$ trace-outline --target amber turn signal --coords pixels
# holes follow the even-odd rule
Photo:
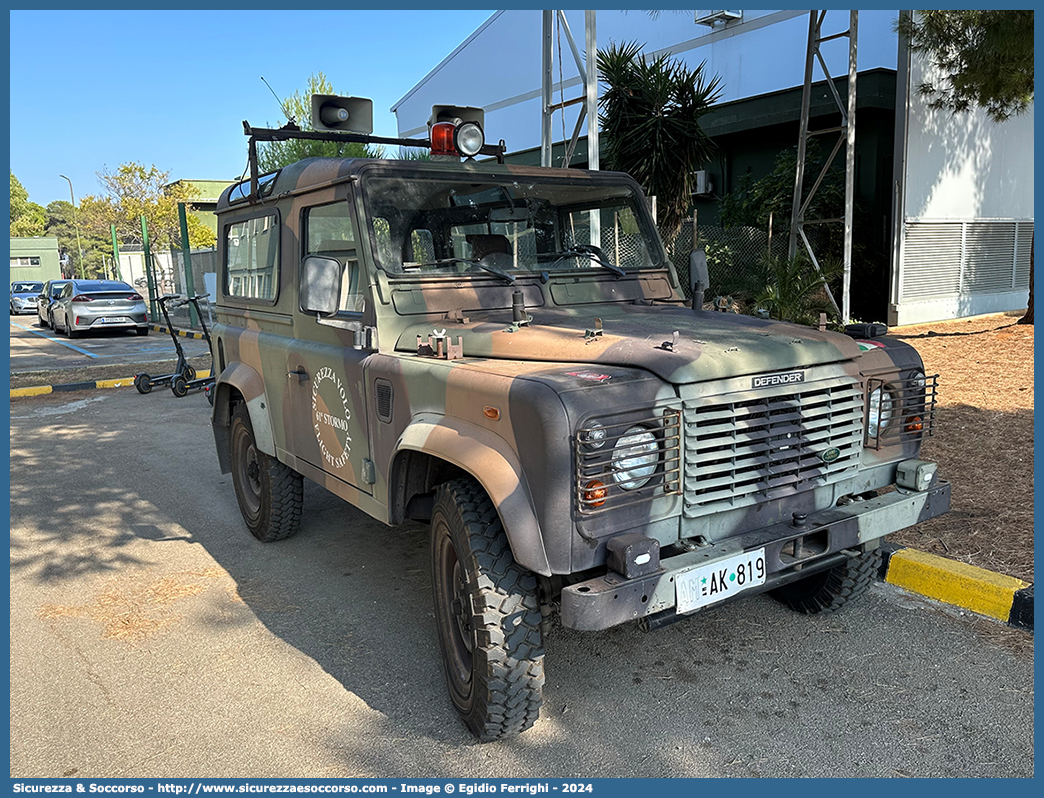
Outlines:
[[[496,421],[500,419],[500,412],[498,408],[491,406],[485,406],[483,410],[485,416],[490,419]]]
[[[913,416],[906,419],[906,424],[905,428],[907,432],[919,432],[923,430],[923,419],[919,416]]]
[[[599,507],[605,504],[608,493],[608,489],[604,483],[598,480],[591,480],[585,487],[583,495],[585,503],[592,507]]]

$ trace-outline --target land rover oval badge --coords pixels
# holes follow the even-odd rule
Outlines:
[[[832,463],[840,457],[841,453],[840,449],[836,447],[832,447],[822,452],[819,456],[821,460],[826,463]]]

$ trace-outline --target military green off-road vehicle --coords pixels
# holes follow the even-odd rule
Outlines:
[[[213,426],[221,468],[230,474],[248,530],[265,542],[297,533],[302,517],[302,477],[308,477],[388,526],[421,519],[431,524],[431,570],[436,620],[452,702],[470,729],[483,741],[518,733],[537,721],[543,684],[543,630],[556,610],[565,628],[596,631],[634,620],[651,629],[731,598],[767,591],[802,613],[829,612],[866,591],[877,569],[882,536],[947,511],[950,488],[917,453],[932,424],[936,387],[914,349],[867,326],[843,334],[701,309],[706,276],[693,259],[693,299],[687,301],[635,181],[619,173],[507,166],[460,156],[502,155],[503,146],[486,145],[476,109],[435,109],[430,139],[420,142],[442,158],[426,161],[310,158],[267,175],[257,175],[255,142],[294,137],[397,143],[351,126],[366,110],[358,100],[316,97],[312,131],[248,129],[252,176],[224,193],[218,206],[221,273],[214,341],[215,374]]]

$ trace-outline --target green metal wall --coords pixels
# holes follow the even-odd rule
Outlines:
[[[33,238],[10,238],[10,256],[12,260],[10,270],[10,283],[19,280],[35,280],[44,281],[52,279],[58,279],[62,277],[60,265],[57,237],[37,237]],[[14,258],[35,257],[40,259],[40,266],[14,266]]]

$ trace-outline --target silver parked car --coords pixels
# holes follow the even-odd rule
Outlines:
[[[53,327],[52,318],[53,305],[62,291],[66,283],[71,281],[67,279],[61,279],[47,281],[36,298],[39,327]]]
[[[134,329],[138,335],[148,335],[149,329],[146,306],[144,298],[125,282],[104,280],[82,280],[74,279],[65,285],[51,310],[51,322],[56,332],[65,332],[71,338],[79,337],[84,331],[103,329]]]
[[[16,281],[11,283],[10,309],[11,315],[35,312],[37,305],[36,299],[43,289],[43,281]]]

